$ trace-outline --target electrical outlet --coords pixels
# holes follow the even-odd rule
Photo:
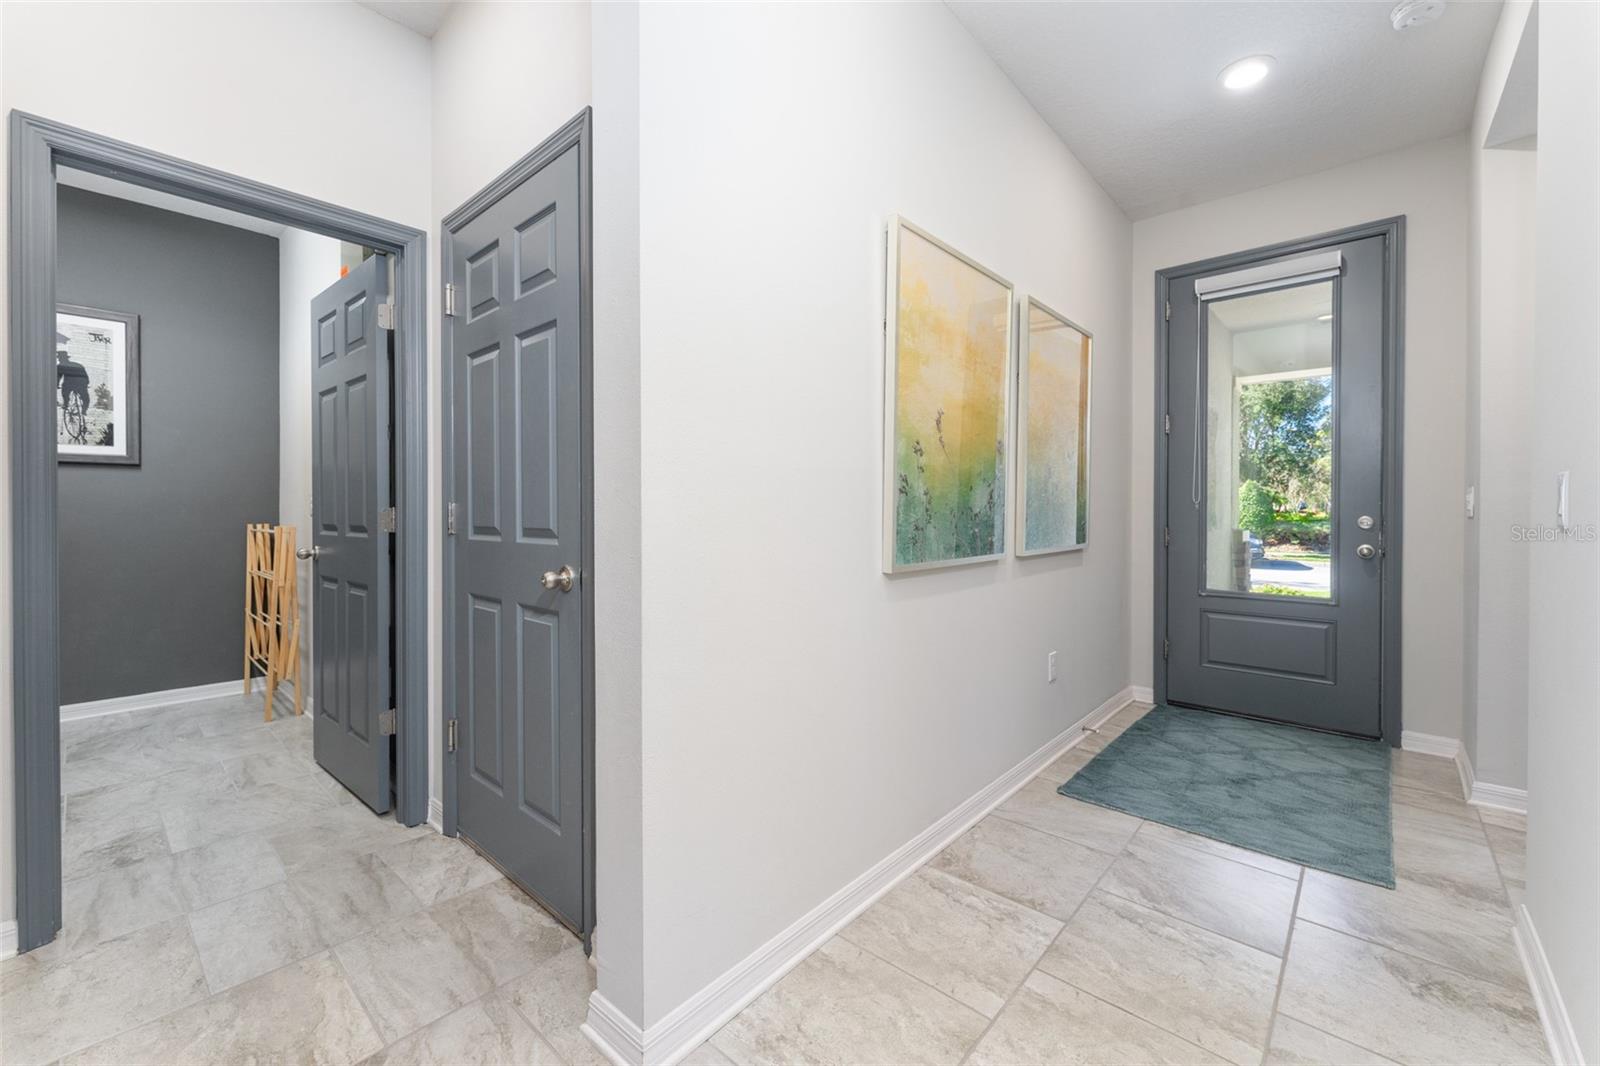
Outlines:
[[[1476,502],[1476,485],[1467,487],[1465,498],[1465,502],[1466,516],[1469,520],[1475,518]]]
[[[1047,683],[1054,683],[1057,678],[1057,652],[1051,650],[1047,657]]]

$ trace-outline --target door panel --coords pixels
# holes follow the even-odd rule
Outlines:
[[[382,531],[379,516],[390,500],[389,406],[390,334],[377,327],[376,310],[388,297],[387,260],[373,255],[312,301],[314,449],[313,462],[314,630],[314,751],[317,762],[375,811],[391,809],[391,736],[381,732],[380,717],[391,701],[390,625],[391,535]]]
[[[584,921],[583,635],[584,517],[581,476],[583,429],[579,146],[568,148],[453,234],[449,277],[459,296],[457,316],[446,320],[451,336],[456,496],[463,522],[455,542],[456,773],[458,831],[575,929]],[[578,574],[572,591],[544,587],[541,576],[569,566]]]
[[[1167,695],[1174,702],[1370,737],[1381,735],[1381,645],[1386,238],[1375,236],[1334,245],[1343,255],[1338,274],[1203,301],[1195,294],[1196,275],[1169,279],[1168,396]]]

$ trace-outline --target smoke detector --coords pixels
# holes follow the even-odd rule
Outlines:
[[[1389,13],[1395,31],[1403,31],[1419,25],[1436,21],[1444,14],[1448,0],[1400,0]]]

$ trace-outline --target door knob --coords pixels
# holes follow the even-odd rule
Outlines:
[[[547,571],[542,575],[541,583],[546,590],[554,590],[559,589],[564,592],[570,592],[573,587],[577,575],[571,566],[564,566],[558,571]]]
[[[296,549],[296,556],[300,559],[317,559],[320,555],[320,548],[316,546],[304,547]]]
[[[1361,544],[1356,548],[1356,553],[1362,560],[1369,560],[1375,557],[1377,553],[1373,545],[1369,544]]]

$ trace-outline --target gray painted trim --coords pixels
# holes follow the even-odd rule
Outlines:
[[[402,718],[397,738],[397,818],[411,826],[426,821],[428,795],[427,480],[426,236],[422,231],[316,200],[18,111],[10,112],[9,251],[13,619],[26,618],[29,624],[13,626],[18,947],[26,952],[52,940],[61,923],[61,889],[56,472],[53,366],[29,354],[54,351],[57,165],[64,165],[390,252],[396,257],[397,344],[395,417],[399,528],[396,556],[395,614],[400,631],[396,702]]]
[[[126,397],[128,425],[134,427],[134,432],[127,434],[127,450],[124,456],[112,458],[102,458],[90,455],[58,455],[58,462],[91,465],[112,465],[141,466],[142,433],[140,392],[142,388],[140,356],[140,315],[72,304],[57,304],[57,314],[72,314],[121,322],[125,329],[125,365],[129,386]]]
[[[1155,367],[1154,422],[1153,622],[1152,643],[1153,685],[1156,703],[1167,702],[1167,671],[1162,652],[1167,633],[1167,556],[1162,534],[1168,522],[1167,485],[1169,474],[1163,418],[1166,413],[1169,359],[1167,323],[1164,310],[1172,282],[1195,275],[1238,268],[1258,260],[1302,252],[1372,236],[1385,236],[1386,348],[1383,373],[1385,435],[1382,465],[1385,551],[1381,597],[1381,726],[1383,737],[1392,747],[1400,746],[1402,729],[1401,680],[1402,501],[1404,402],[1404,270],[1405,216],[1397,216],[1309,237],[1158,270],[1154,276]]]
[[[592,182],[592,108],[587,107],[441,221],[441,279],[449,281],[453,234],[575,144],[579,148],[580,222],[580,292],[581,468],[584,573],[578,587],[584,608],[582,690],[584,793],[583,917],[580,932],[587,953],[595,925],[595,722],[593,429]],[[443,674],[446,680],[441,731],[456,714],[453,680],[455,673],[455,541],[447,535],[443,555]],[[441,329],[441,371],[443,500],[454,500],[454,419],[451,329]],[[442,828],[446,836],[457,836],[458,802],[456,760],[449,752],[442,731],[439,742],[443,758]]]

